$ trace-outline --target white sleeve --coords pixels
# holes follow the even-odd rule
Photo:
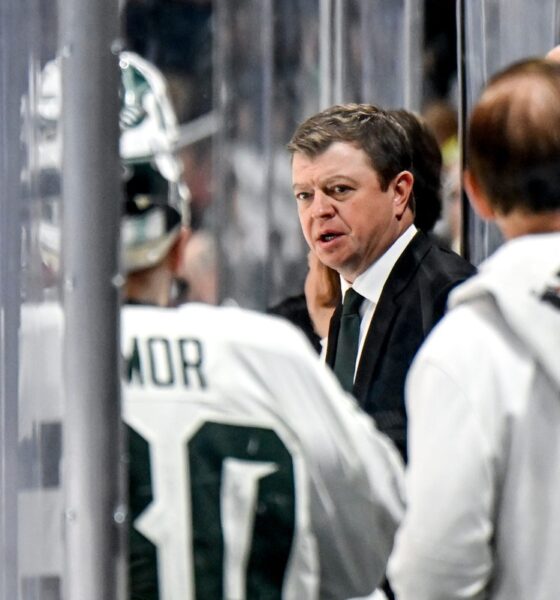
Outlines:
[[[406,476],[407,507],[405,517],[397,534],[394,551],[389,563],[390,582],[399,600],[445,600],[482,598],[492,568],[491,541],[493,533],[492,514],[494,499],[491,453],[468,396],[476,392],[476,379],[469,373],[462,374],[464,381],[457,381],[458,371],[451,375],[439,365],[421,356],[412,366],[406,387],[408,423],[409,463]]]

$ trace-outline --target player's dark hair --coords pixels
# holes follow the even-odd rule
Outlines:
[[[436,138],[434,134],[427,124],[413,113],[404,109],[388,111],[402,125],[408,136],[412,150],[412,172],[414,176],[413,195],[415,210],[414,222],[417,228],[425,232],[431,231],[441,215],[442,204],[441,191],[442,154]]]

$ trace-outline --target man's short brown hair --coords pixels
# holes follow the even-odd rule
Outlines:
[[[387,112],[371,104],[350,104],[336,105],[312,116],[298,126],[287,148],[292,154],[299,153],[312,157],[320,155],[334,142],[344,142],[353,144],[365,152],[379,177],[382,189],[386,190],[389,184],[397,174],[404,170],[412,170],[412,155],[410,143],[403,127]]]
[[[486,87],[470,118],[467,152],[467,160],[470,170],[493,206],[501,213],[506,214],[517,208],[525,212],[540,213],[560,209],[560,65],[541,59],[530,59],[515,63],[493,77]]]

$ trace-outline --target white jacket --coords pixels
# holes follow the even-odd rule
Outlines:
[[[407,380],[407,407],[409,418],[409,464],[407,476],[407,510],[389,566],[390,579],[399,600],[452,600],[458,598],[491,598],[495,600],[556,600],[560,595],[560,233],[527,236],[508,242],[480,267],[480,273],[456,289],[450,297],[451,310],[434,331],[417,356]]]

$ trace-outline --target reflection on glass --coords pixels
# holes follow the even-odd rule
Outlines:
[[[466,97],[465,118],[467,118],[485,83],[494,73],[508,64],[525,57],[534,56],[542,56],[557,43],[557,25],[560,3],[556,0],[541,0],[537,11],[534,6],[522,0],[482,0],[478,2],[462,2],[465,33],[465,69]],[[471,263],[478,264],[493,252],[504,240],[495,225],[483,222],[469,209],[468,223],[469,227],[467,240]]]

